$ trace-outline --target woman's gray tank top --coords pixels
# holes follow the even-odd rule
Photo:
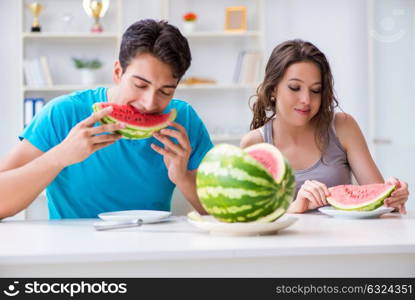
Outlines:
[[[295,199],[298,191],[306,180],[315,180],[324,183],[328,187],[345,184],[351,184],[351,170],[347,158],[346,153],[335,133],[334,124],[329,128],[329,140],[327,149],[323,156],[309,168],[301,170],[294,170],[295,174],[296,186],[294,198]],[[272,127],[272,120],[269,120],[260,130],[265,142],[274,145]]]

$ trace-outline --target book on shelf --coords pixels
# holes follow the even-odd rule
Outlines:
[[[238,55],[236,64],[235,69],[233,81],[235,83],[254,83],[258,82],[259,76],[259,70],[261,62],[261,55],[259,51],[241,51]]]
[[[43,98],[25,98],[24,101],[24,126],[26,127],[32,120],[37,113],[42,109],[45,104],[45,99]]]
[[[25,81],[27,86],[34,87],[39,87],[52,86],[53,83],[47,59],[45,56],[40,56],[42,57],[31,59],[25,59],[23,63]]]
[[[47,87],[48,86],[52,86],[53,84],[52,78],[51,75],[47,58],[44,56],[42,56],[39,58],[42,69],[42,73],[46,82]]]
[[[246,51],[240,51],[238,55],[235,68],[233,80],[234,83],[238,83],[239,81],[240,74],[241,70],[241,66],[243,57],[245,55]]]

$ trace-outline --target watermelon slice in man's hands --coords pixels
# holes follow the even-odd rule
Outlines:
[[[125,127],[117,131],[116,132],[122,135],[123,138],[128,139],[143,139],[151,137],[153,133],[167,127],[169,122],[173,121],[176,117],[176,110],[172,109],[169,113],[161,114],[143,114],[130,105],[120,105],[104,102],[93,103],[93,111],[96,112],[101,110],[109,106],[113,107],[112,112],[100,120],[102,124],[109,124],[120,123],[125,124]]]

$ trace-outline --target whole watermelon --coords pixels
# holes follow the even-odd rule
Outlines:
[[[244,149],[228,144],[219,144],[209,151],[201,162],[197,174],[197,192],[202,205],[206,211],[220,221],[227,222],[272,222],[284,214],[292,201],[295,187],[295,180],[292,169],[287,161],[278,149],[270,144],[260,143]]]

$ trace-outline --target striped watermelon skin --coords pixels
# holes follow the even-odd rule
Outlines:
[[[238,147],[226,144],[219,144],[209,151],[202,161],[199,167],[196,180],[198,197],[206,211],[217,219],[224,222],[249,222],[265,220],[274,214],[276,218],[282,215],[287,209],[292,199],[295,187],[295,183],[291,168],[286,161],[282,162],[286,164],[286,173],[278,184],[265,167],[246,152]],[[282,209],[280,214],[275,214],[278,209]],[[267,221],[273,221],[272,218]]]

